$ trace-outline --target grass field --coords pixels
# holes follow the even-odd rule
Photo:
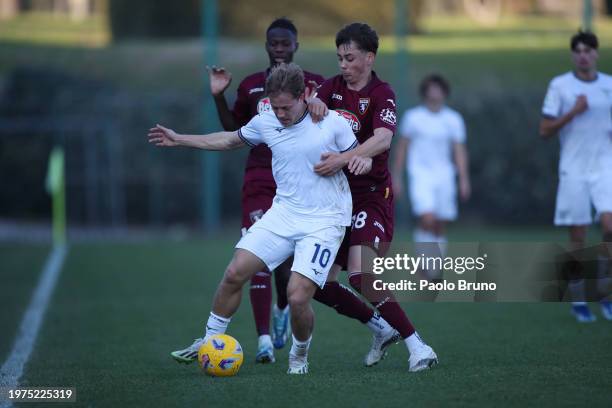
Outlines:
[[[310,356],[311,372],[305,379],[286,376],[287,348],[278,352],[276,365],[255,366],[256,336],[247,297],[227,332],[240,340],[245,352],[245,363],[237,377],[222,379],[204,377],[195,366],[177,365],[167,353],[200,335],[208,312],[213,291],[232,250],[233,238],[177,242],[154,242],[138,244],[101,243],[72,245],[34,350],[20,384],[32,386],[76,386],[79,406],[253,406],[260,403],[269,406],[450,406],[609,406],[612,395],[609,385],[612,332],[612,323],[601,320],[589,325],[575,324],[566,304],[518,304],[412,303],[403,305],[420,333],[439,353],[441,364],[432,371],[413,375],[407,372],[407,354],[402,344],[392,348],[387,359],[374,368],[363,368],[361,361],[371,342],[367,329],[316,304],[316,330]],[[0,352],[5,359],[28,298],[44,260],[44,246],[0,245],[1,273],[0,295],[2,300]],[[518,229],[482,229],[452,233],[455,239],[479,236],[481,240],[518,240]],[[535,240],[564,238],[547,230],[522,229],[523,235]]]

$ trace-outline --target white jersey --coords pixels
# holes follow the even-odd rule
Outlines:
[[[297,123],[287,127],[283,126],[272,111],[263,112],[252,118],[250,122],[237,132],[245,143],[252,146],[262,143],[266,143],[272,152],[272,171],[277,187],[273,205],[289,212],[290,216],[303,223],[320,225],[334,225],[349,226],[351,222],[352,201],[349,184],[342,170],[329,177],[323,177],[316,174],[313,169],[316,164],[320,162],[322,153],[327,152],[343,152],[356,147],[358,143],[352,130],[344,118],[332,110],[321,122],[314,124],[307,112]]]
[[[572,109],[579,95],[583,94],[587,97],[588,109],[584,112],[576,116],[559,131],[559,136],[561,149],[559,167],[559,173],[560,177],[584,178],[598,175],[604,172],[612,172],[612,77],[602,73],[597,73],[597,78],[592,81],[579,80],[573,72],[568,72],[555,78],[551,81],[543,104],[542,113],[543,117],[557,118],[566,114]]]
[[[426,176],[454,177],[456,171],[452,156],[453,143],[465,143],[466,137],[465,125],[462,116],[454,110],[445,106],[438,112],[433,112],[424,106],[419,106],[404,112],[400,128],[401,136],[410,139],[410,144],[407,165],[408,172],[413,175]]]

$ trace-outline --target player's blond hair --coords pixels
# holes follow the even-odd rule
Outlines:
[[[267,95],[269,96],[276,95],[280,93],[290,93],[294,98],[298,98],[305,91],[304,79],[304,75],[303,71],[297,64],[293,63],[286,64],[282,63],[272,68],[266,80],[265,86]]]

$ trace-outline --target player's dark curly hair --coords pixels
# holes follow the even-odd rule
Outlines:
[[[282,63],[272,68],[266,80],[265,87],[266,94],[270,96],[285,92],[291,94],[294,98],[298,98],[305,90],[304,77],[303,71],[297,64],[293,63],[286,64]]]
[[[442,75],[438,74],[431,74],[423,78],[419,86],[419,95],[424,98],[428,90],[431,85],[436,85],[440,87],[444,93],[447,98],[450,94],[450,84]]]
[[[293,23],[292,21],[285,17],[281,17],[276,19],[275,19],[266,30],[266,34],[271,30],[277,28],[285,29],[291,32],[297,37],[297,29]]]
[[[573,52],[579,43],[582,43],[593,49],[597,50],[599,45],[597,36],[593,33],[589,31],[585,31],[579,30],[571,39],[570,43],[570,47]]]
[[[377,33],[368,24],[362,23],[352,23],[344,27],[337,33],[335,42],[337,48],[341,45],[347,44],[353,41],[361,51],[376,53],[379,45],[379,39]]]

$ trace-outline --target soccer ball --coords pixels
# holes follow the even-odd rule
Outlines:
[[[201,368],[207,375],[219,377],[223,377],[236,375],[240,368],[243,361],[243,351],[238,341],[234,338],[225,334],[217,334],[209,337],[205,343],[200,348],[198,352],[198,361]]]

